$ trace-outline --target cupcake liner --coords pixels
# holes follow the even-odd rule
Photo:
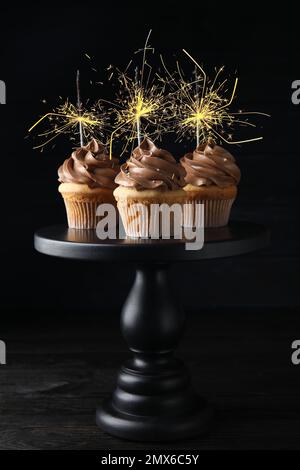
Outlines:
[[[96,229],[98,222],[104,217],[101,215],[97,215],[97,208],[103,204],[112,204],[116,209],[116,202],[113,196],[113,192],[111,189],[103,188],[90,188],[86,185],[75,184],[71,183],[61,183],[58,189],[64,200],[69,228],[74,229]]]
[[[211,199],[187,200],[184,205],[183,214],[183,225],[187,227],[202,227],[204,221],[204,228],[221,227],[227,225],[230,216],[231,208],[235,198],[224,200]]]
[[[174,216],[172,212],[168,220],[163,215],[160,210],[160,205],[165,204],[170,207],[174,204],[179,204],[182,208],[182,202],[172,202],[172,204],[164,202],[153,202],[145,204],[144,202],[131,202],[127,200],[118,200],[118,208],[120,216],[122,220],[126,235],[132,238],[160,238],[165,234],[174,237],[176,228],[180,229],[183,219],[181,214],[176,224],[174,224]],[[168,234],[167,225],[168,221],[170,221],[170,229]]]
[[[84,229],[95,229],[99,219],[96,215],[97,208],[99,204],[98,202],[83,202],[71,201],[67,199],[64,199],[67,214],[68,224],[69,228]]]
[[[87,201],[77,200],[73,198],[69,199],[67,196],[64,200],[67,216],[68,224],[69,228],[76,229],[96,229],[98,222],[101,220],[102,216],[97,215],[97,209],[101,204],[108,203],[112,204],[116,208],[116,203],[111,200],[106,201],[102,199],[97,201]]]

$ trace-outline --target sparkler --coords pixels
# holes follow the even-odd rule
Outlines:
[[[129,144],[137,140],[140,146],[143,134],[154,139],[160,137],[166,129],[164,121],[164,110],[166,106],[167,98],[165,92],[165,83],[155,80],[156,76],[152,76],[152,66],[147,62],[146,55],[149,50],[154,54],[154,50],[149,44],[151,29],[145,41],[144,48],[138,51],[143,53],[141,68],[136,67],[132,78],[128,71],[133,62],[131,60],[124,73],[117,69],[117,75],[119,87],[119,93],[114,103],[111,103],[112,107],[112,112],[115,116],[115,128],[110,137],[110,156],[112,156],[112,149],[114,138],[124,136],[125,142],[121,155],[125,152]]]
[[[83,145],[83,133],[82,116],[81,112],[82,110],[82,106],[80,94],[80,73],[78,69],[77,71],[76,82],[77,96],[77,100],[78,120],[79,127],[80,143],[81,148]]]
[[[228,98],[228,79],[219,80],[224,67],[220,68],[211,82],[207,76],[204,70],[186,50],[183,51],[195,65],[194,78],[189,81],[185,78],[184,74],[178,62],[176,63],[177,67],[176,73],[172,75],[167,68],[162,58],[161,60],[168,77],[168,81],[173,91],[171,94],[173,105],[169,108],[173,110],[173,125],[178,131],[178,140],[183,140],[183,138],[188,136],[196,139],[197,146],[210,140],[217,141],[222,141],[228,144],[239,144],[261,140],[264,137],[259,137],[243,140],[233,140],[232,135],[233,129],[237,126],[245,126],[256,127],[253,123],[249,122],[246,118],[242,118],[243,115],[254,115],[269,116],[268,114],[257,112],[243,112],[233,113],[229,109],[235,97],[238,82],[238,78],[235,79],[231,93]]]
[[[99,102],[93,105],[88,109],[84,108],[81,101],[79,79],[79,71],[77,71],[76,80],[77,102],[76,106],[67,100],[52,111],[42,116],[38,121],[34,123],[28,131],[29,133],[42,124],[46,124],[49,126],[37,135],[44,141],[34,147],[41,150],[60,135],[65,134],[70,134],[73,141],[79,133],[80,146],[83,146],[85,141],[93,137],[103,141],[104,137],[105,127],[107,123],[107,115]]]
[[[197,110],[198,109],[200,109],[199,94],[199,80],[197,72],[197,68],[195,67],[194,73],[195,79],[196,103]],[[197,148],[200,142],[200,121],[198,118],[196,121],[196,140]]]

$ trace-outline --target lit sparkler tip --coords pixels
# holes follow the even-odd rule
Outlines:
[[[72,104],[68,99],[52,111],[45,114],[32,125],[28,131],[30,133],[37,127],[41,125],[45,125],[45,130],[38,133],[38,137],[43,141],[34,147],[42,149],[60,135],[68,135],[70,140],[74,140],[79,134],[80,146],[83,146],[85,141],[94,138],[105,141],[104,135],[107,131],[108,119],[108,112],[100,105],[100,101],[92,105],[87,106],[89,99],[83,107],[80,90],[80,71],[76,70],[76,105]],[[58,99],[62,100],[61,95]]]
[[[155,50],[149,44],[149,40],[151,33],[151,29],[148,34],[143,48],[136,52],[142,52],[142,59],[141,66],[131,67],[132,61],[126,66],[125,72],[121,72],[117,69],[116,79],[119,86],[119,92],[114,103],[112,105],[112,110],[115,117],[115,128],[111,135],[110,144],[110,155],[112,155],[112,147],[114,139],[122,136],[125,143],[121,152],[121,156],[127,149],[129,144],[133,144],[135,140],[140,144],[144,135],[152,138],[156,138],[162,135],[166,128],[165,122],[166,118],[165,110],[167,99],[165,91],[165,82],[161,82],[157,79],[157,75],[152,73],[152,68],[146,59],[147,52]],[[111,71],[110,79],[114,73]]]
[[[162,60],[164,67],[167,72],[172,88],[176,91],[172,93],[173,107],[177,111],[174,115],[174,126],[177,130],[180,142],[185,137],[193,137],[196,141],[196,145],[207,142],[209,138],[232,145],[261,140],[262,137],[243,140],[234,140],[233,135],[233,130],[234,126],[246,126],[257,127],[246,119],[240,117],[244,114],[261,115],[265,113],[254,112],[232,113],[230,107],[235,99],[238,82],[238,78],[236,77],[231,91],[229,92],[227,84],[227,77],[222,81],[219,76],[224,70],[224,66],[217,70],[214,79],[210,80],[203,68],[184,48],[183,51],[189,59],[193,62],[195,69],[191,79],[187,80],[184,75],[178,61],[177,62],[177,77],[169,72]]]
[[[78,107],[67,101],[66,101],[52,112],[47,113],[32,125],[28,131],[30,133],[40,125],[45,124],[45,130],[39,132],[38,137],[43,140],[40,144],[35,146],[34,148],[41,148],[46,146],[60,135],[69,135],[70,139],[79,134],[79,124],[81,125],[82,129],[83,140],[87,140],[93,137],[100,140],[104,140],[104,134],[107,124],[107,115],[98,103],[87,109],[81,106],[81,112],[78,111]]]

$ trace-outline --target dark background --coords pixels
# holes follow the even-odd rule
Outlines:
[[[153,30],[150,42],[171,63],[174,53],[181,57],[181,49],[185,48],[212,72],[214,66],[226,65],[226,70],[233,75],[236,70],[239,77],[238,97],[234,106],[272,114],[270,119],[262,118],[257,134],[264,135],[264,141],[231,148],[243,173],[239,194],[233,210],[233,217],[267,224],[272,230],[272,244],[262,252],[235,258],[174,266],[171,273],[175,288],[179,289],[183,304],[201,329],[206,327],[199,320],[200,310],[209,322],[211,337],[217,339],[225,323],[227,331],[233,331],[237,324],[244,335],[243,316],[250,332],[251,356],[258,354],[255,348],[257,334],[262,342],[276,331],[289,327],[284,343],[275,344],[274,354],[285,354],[285,365],[295,378],[298,371],[290,365],[290,343],[300,335],[299,304],[299,179],[300,161],[298,137],[300,108],[291,103],[291,82],[299,78],[299,46],[297,13],[292,6],[270,7],[266,13],[258,3],[236,5],[230,2],[209,5],[205,2],[176,3],[165,1],[159,4],[99,2],[99,6],[86,2],[40,4],[30,7],[2,7],[0,78],[7,83],[7,104],[0,107],[0,124],[2,169],[1,252],[2,273],[1,292],[1,322],[3,334],[17,342],[13,329],[5,329],[11,324],[22,333],[31,329],[39,336],[39,328],[51,331],[52,343],[64,323],[79,328],[94,324],[96,317],[99,329],[109,327],[116,342],[119,334],[114,322],[133,279],[133,268],[118,265],[79,263],[49,258],[35,253],[33,247],[33,231],[39,227],[65,221],[64,205],[57,191],[57,168],[70,154],[73,145],[65,139],[58,140],[55,149],[48,148],[42,153],[32,150],[33,142],[25,137],[30,126],[36,119],[56,105],[58,96],[74,98],[74,79],[77,67],[81,70],[82,97],[97,98],[102,89],[88,84],[94,77],[90,65],[99,70],[99,80],[103,79],[105,67],[112,63],[124,68],[133,52],[142,47],[149,28]],[[178,157],[192,144],[175,144],[173,136],[167,136],[162,143]],[[91,64],[83,57],[86,52],[93,58]],[[261,374],[269,373],[268,366],[262,366]],[[274,407],[274,415],[282,404],[281,400]],[[267,397],[270,391],[267,387],[262,389]],[[218,340],[214,346],[218,352]]]
[[[298,44],[295,11],[270,9],[267,13],[253,3],[249,9],[232,5],[214,6],[191,4],[187,12],[182,4],[163,2],[158,7],[147,5],[142,8],[130,3],[124,5],[101,3],[98,8],[92,5],[73,2],[70,6],[52,4],[4,10],[1,36],[1,79],[7,83],[7,106],[0,106],[3,169],[2,176],[3,200],[2,261],[5,266],[5,288],[2,299],[7,310],[18,317],[24,308],[29,312],[51,309],[53,315],[59,310],[87,309],[87,297],[73,298],[69,294],[79,282],[82,289],[95,287],[96,298],[89,294],[90,307],[99,305],[98,286],[102,285],[101,306],[102,310],[116,310],[131,281],[131,271],[118,266],[118,275],[112,274],[117,267],[80,265],[43,257],[34,253],[32,246],[32,235],[35,228],[65,220],[64,206],[57,191],[57,168],[70,154],[73,144],[62,137],[53,150],[49,147],[42,153],[32,150],[34,143],[31,139],[24,139],[31,124],[58,103],[58,96],[74,98],[74,79],[77,67],[81,68],[82,97],[96,97],[103,92],[102,87],[90,86],[89,81],[95,79],[84,53],[88,53],[93,58],[92,63],[99,71],[100,80],[105,77],[105,68],[110,62],[124,68],[133,53],[142,46],[149,29],[153,29],[151,43],[158,53],[163,53],[167,62],[172,63],[174,52],[182,59],[181,49],[185,48],[212,71],[214,66],[226,65],[228,73],[239,72],[238,96],[235,106],[271,113],[271,119],[261,118],[262,129],[257,129],[254,135],[264,135],[264,141],[230,149],[235,155],[242,172],[241,190],[232,215],[237,217],[265,223],[272,228],[272,247],[263,253],[249,257],[212,262],[198,266],[181,266],[174,274],[182,288],[183,300],[188,307],[197,309],[198,285],[202,286],[201,303],[208,306],[294,307],[299,304],[297,271],[299,246],[298,239],[298,189],[300,161],[297,142],[299,109],[291,101],[291,82],[298,78]],[[174,137],[168,135],[162,143],[180,157],[186,148],[183,144],[174,144]]]

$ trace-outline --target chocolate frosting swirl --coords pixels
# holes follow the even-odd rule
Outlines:
[[[222,188],[238,184],[241,176],[240,171],[236,164],[233,156],[228,151],[221,147],[216,145],[207,144],[198,146],[193,153],[187,153],[180,161],[186,171],[185,182],[197,186],[205,186],[216,185]]]
[[[93,138],[87,145],[76,149],[72,154],[71,157],[65,160],[58,170],[59,181],[62,183],[73,183],[86,184],[91,188],[103,188],[114,189],[116,186],[114,179],[119,170],[119,161],[115,158],[109,159],[105,146]]]
[[[171,190],[175,190],[184,186],[184,169],[177,163],[175,159],[168,151],[157,148],[153,142],[149,139],[145,138],[141,145],[135,148],[131,156],[127,162],[121,166],[120,171],[115,180],[116,183],[122,186],[139,190],[148,189]]]

